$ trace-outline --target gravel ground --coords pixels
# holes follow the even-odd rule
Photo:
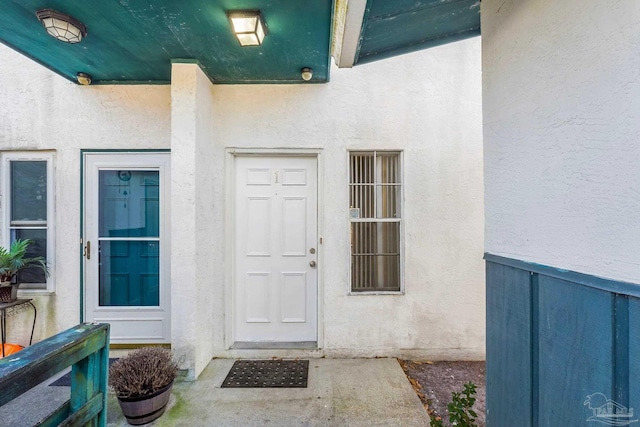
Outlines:
[[[447,404],[451,401],[451,392],[461,392],[464,388],[464,384],[470,381],[477,385],[476,401],[473,408],[478,415],[477,422],[479,426],[485,427],[485,362],[461,362],[457,361],[438,362],[402,360],[398,359],[399,362],[428,412],[431,417],[439,416],[445,421],[445,425],[449,425],[448,420]]]

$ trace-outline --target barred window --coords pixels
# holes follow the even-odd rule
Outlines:
[[[350,156],[350,209],[351,267],[351,292],[399,292],[401,288],[401,244],[402,192],[401,153],[397,151],[351,151]]]

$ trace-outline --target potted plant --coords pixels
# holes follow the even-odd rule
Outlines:
[[[173,383],[178,371],[177,363],[173,359],[170,351],[160,347],[145,347],[134,351],[116,361],[110,366],[108,382],[111,389],[115,392],[122,410],[129,424],[136,425],[146,424],[158,418],[163,414],[168,403]]]
[[[13,283],[17,273],[24,269],[32,267],[41,268],[47,277],[49,274],[48,266],[44,258],[39,256],[30,258],[26,256],[28,248],[33,242],[29,239],[18,239],[11,243],[9,250],[0,246],[0,302],[9,302],[14,301],[17,297],[17,290],[20,283]]]

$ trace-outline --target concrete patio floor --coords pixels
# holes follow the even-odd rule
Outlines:
[[[429,418],[396,359],[310,359],[308,383],[308,388],[219,388],[233,364],[234,359],[214,359],[195,382],[178,382],[174,385],[171,398],[165,415],[148,426],[389,426],[429,426]],[[0,416],[11,425],[23,427],[34,423],[28,421],[26,414],[35,415],[33,408],[40,406],[37,400],[51,402],[69,394],[69,387],[48,387],[49,381],[1,408]],[[114,395],[110,393],[108,400],[108,425],[114,427],[127,426]]]

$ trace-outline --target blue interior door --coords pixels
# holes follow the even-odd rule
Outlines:
[[[99,178],[99,306],[160,306],[160,276],[159,265],[160,243],[160,216],[159,171],[124,170],[100,170]]]

